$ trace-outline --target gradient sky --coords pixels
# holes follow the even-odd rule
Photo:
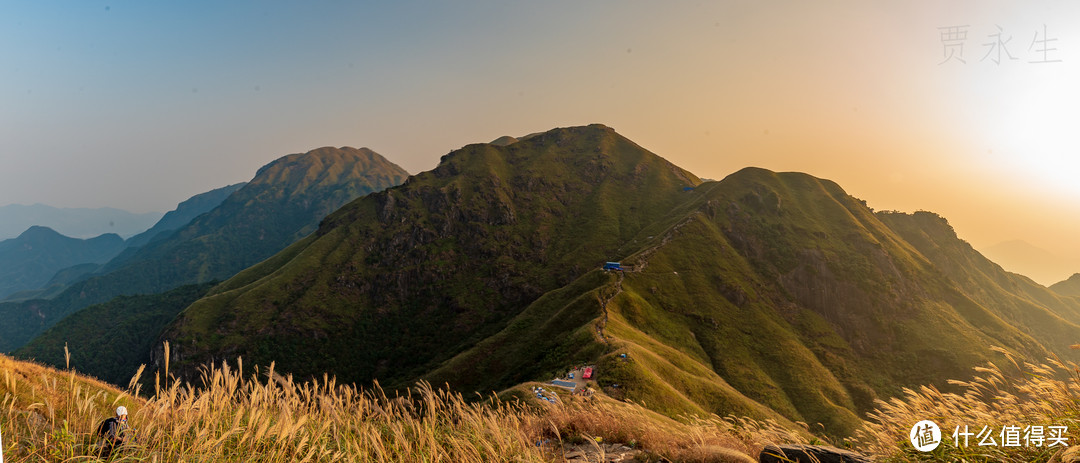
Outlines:
[[[960,235],[978,248],[1017,238],[1064,256],[1080,257],[1080,131],[1080,2],[716,2],[576,1],[290,2],[2,1],[0,17],[0,204],[39,202],[61,207],[118,207],[136,211],[166,211],[193,194],[250,178],[258,167],[280,156],[327,145],[370,147],[413,173],[433,168],[441,155],[466,144],[572,125],[600,122],[700,176],[717,179],[746,166],[804,172],[833,180],[877,209],[931,210],[948,218]],[[967,26],[961,61],[948,60],[939,27]],[[1005,47],[998,64],[996,58],[998,32]]]

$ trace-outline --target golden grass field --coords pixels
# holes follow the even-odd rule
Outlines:
[[[732,455],[755,455],[769,443],[819,443],[804,430],[786,430],[773,423],[727,417],[669,419],[636,404],[619,402],[597,393],[591,400],[565,394],[559,404],[478,397],[476,401],[421,382],[406,395],[388,396],[378,386],[365,390],[337,383],[331,378],[301,383],[275,372],[272,366],[245,374],[241,363],[204,369],[202,389],[170,380],[147,399],[137,396],[136,377],[126,391],[77,374],[0,356],[0,427],[5,462],[49,462],[96,461],[94,429],[118,405],[127,405],[138,440],[115,453],[112,461],[416,462],[563,462],[565,446],[614,441],[643,451],[638,458],[650,461],[715,461],[716,449],[731,449]],[[943,445],[933,453],[918,453],[907,442],[907,432],[915,421],[933,418],[949,435],[954,424],[985,425],[1069,425],[1070,435],[1080,428],[1080,368],[1054,360],[1042,365],[1022,364],[1009,358],[1009,370],[990,365],[973,381],[955,383],[965,392],[947,395],[929,387],[906,391],[906,395],[882,404],[855,437],[854,448],[880,461],[1048,461],[1060,448],[992,448]]]
[[[679,422],[634,405],[598,396],[590,400],[566,395],[559,405],[493,398],[468,401],[461,395],[420,383],[406,395],[388,396],[377,386],[367,390],[337,384],[330,378],[300,383],[274,372],[273,366],[245,377],[242,364],[204,369],[202,380],[208,386],[197,389],[173,380],[146,399],[79,375],[0,356],[3,382],[0,386],[0,422],[5,462],[96,461],[94,428],[121,403],[130,409],[129,423],[137,432],[137,441],[114,454],[113,461],[416,462],[546,462],[563,460],[563,444],[603,441],[629,444],[644,451],[643,458],[659,460],[660,456],[689,459],[701,446],[720,446],[755,455],[766,443],[797,437],[769,423],[720,419]]]
[[[934,420],[942,429],[943,440],[952,445],[952,434],[957,426],[967,426],[971,432],[978,432],[985,426],[1000,432],[1004,426],[1018,426],[1022,429],[1028,426],[1068,426],[1068,444],[1080,446],[1080,366],[1054,358],[1047,359],[1045,363],[1020,362],[1004,349],[992,348],[1006,357],[1003,365],[990,364],[976,369],[976,377],[969,381],[949,381],[963,391],[958,393],[943,393],[934,388],[924,386],[917,390],[905,389],[904,396],[881,402],[855,437],[858,449],[883,461],[1043,462],[1049,461],[1066,447],[1026,445],[1022,439],[1019,446],[1004,446],[1000,435],[994,435],[997,445],[978,446],[974,435],[967,446],[941,445],[932,453],[918,453],[909,442],[908,433],[916,422],[926,419]]]

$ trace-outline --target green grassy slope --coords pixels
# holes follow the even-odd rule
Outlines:
[[[566,315],[569,305],[534,303],[503,332],[477,345],[428,375],[427,379],[481,389],[522,376],[547,377],[550,352],[561,354],[562,365],[598,360],[608,393],[645,403],[674,417],[681,413],[733,413],[767,417],[770,409],[792,420],[820,423],[828,434],[849,435],[876,399],[897,395],[902,387],[930,383],[946,389],[945,379],[970,377],[971,367],[991,358],[988,346],[999,345],[1029,357],[1045,356],[1044,339],[1031,335],[1039,327],[1019,326],[997,305],[979,305],[897,232],[833,183],[802,174],[747,169],[716,183],[702,184],[663,220],[635,239],[639,250],[623,260],[635,268],[617,281],[603,281],[584,292],[563,287],[559,301],[578,295],[593,304],[576,318]],[[568,325],[561,336],[546,329],[557,320]],[[603,336],[591,336],[591,344],[575,340],[601,327]],[[1063,325],[1060,331],[1080,333],[1075,326]],[[498,375],[505,370],[518,372],[513,378]],[[623,361],[617,354],[628,353],[631,361]],[[593,317],[578,324],[581,315]]]
[[[421,378],[466,390],[492,391],[531,379],[547,379],[573,364],[595,361],[606,393],[639,402],[668,415],[730,413],[807,422],[832,435],[849,436],[876,399],[896,396],[903,387],[931,384],[948,390],[947,379],[969,378],[973,367],[998,357],[988,348],[999,345],[1021,357],[1040,358],[1052,352],[1067,354],[1057,341],[1079,336],[1074,303],[995,269],[939,222],[920,215],[876,214],[833,182],[802,174],[747,168],[718,182],[705,183],[602,126],[557,129],[506,145],[471,145],[447,155],[437,169],[411,178],[402,186],[362,198],[326,218],[318,232],[226,282],[184,311],[163,337],[174,345],[172,364],[189,373],[205,359],[237,355],[304,376],[330,372],[345,381],[378,381],[395,388]],[[619,260],[633,269],[618,275],[597,270],[606,260]]]
[[[328,217],[316,235],[301,249],[289,249],[290,260],[274,258],[250,270],[249,275],[263,276],[244,285],[226,282],[231,289],[201,300],[183,313],[166,337],[173,340],[189,369],[208,356],[239,352],[255,362],[277,361],[280,368],[300,374],[336,373],[342,380],[407,384],[439,363],[491,335],[544,293],[566,285],[616,254],[653,219],[683,201],[685,187],[696,185],[699,179],[600,125],[554,130],[508,146],[471,145],[447,155],[435,170],[412,177],[402,186],[358,200]]]

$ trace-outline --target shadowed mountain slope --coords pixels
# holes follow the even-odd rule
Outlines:
[[[150,352],[162,328],[174,319],[178,313],[207,292],[214,283],[185,285],[161,294],[119,296],[107,302],[86,307],[66,317],[14,352],[13,357],[28,359],[58,367],[66,366],[65,345],[69,348],[71,365],[79,371],[117,385],[126,385],[141,365],[148,362]]]
[[[243,182],[215,189],[207,192],[196,195],[178,204],[175,209],[167,213],[152,227],[146,231],[128,239],[125,244],[129,247],[141,247],[153,240],[162,238],[184,226],[200,215],[212,210],[222,203],[234,192],[243,187],[247,183]]]
[[[124,241],[124,248],[118,255],[114,254],[107,258],[85,263],[81,261],[77,265],[66,266],[55,272],[47,282],[30,290],[25,289],[11,295],[8,300],[51,299],[57,296],[68,286],[89,277],[98,272],[107,261],[122,262],[127,260],[136,253],[137,248],[145,245],[153,239],[163,239],[196,217],[215,208],[233,192],[245,184],[239,183],[196,195],[180,203],[176,209],[167,213],[151,228]]]
[[[831,182],[796,173],[774,173],[760,169],[745,169],[719,182],[701,184],[687,202],[657,224],[664,230],[646,230],[637,251],[622,259],[634,270],[608,276],[552,301],[540,298],[505,329],[427,375],[428,381],[452,383],[465,390],[490,388],[496,382],[548,376],[562,363],[592,361],[598,350],[602,382],[609,394],[634,399],[669,414],[709,412],[760,415],[755,404],[761,404],[793,420],[822,424],[827,432],[843,436],[851,432],[876,399],[899,395],[901,387],[931,383],[947,389],[946,379],[970,377],[971,367],[993,358],[988,346],[1004,346],[1023,356],[1041,358],[1051,351],[1067,356],[1069,349],[1058,341],[1080,333],[1072,314],[1075,307],[1056,299],[1041,302],[1007,292],[971,297],[934,263],[950,268],[959,256],[929,258],[857,200]],[[952,233],[942,233],[943,221],[919,222],[923,215],[893,215],[890,219],[910,234],[923,227],[960,256],[982,259]],[[954,270],[953,278],[969,280],[963,270]]]
[[[237,272],[263,260],[315,230],[323,217],[353,199],[400,183],[407,175],[405,171],[371,150],[329,147],[283,157],[259,169],[254,178],[211,211],[199,216],[166,238],[154,241],[105,265],[100,275],[75,283],[53,299],[24,301],[17,304],[0,304],[0,351],[9,351],[20,346],[65,316],[88,305],[107,301],[118,295],[149,294],[163,292],[178,286],[228,278]]]
[[[503,147],[487,144],[470,145],[444,156],[438,168],[412,177],[400,187],[364,197],[326,218],[318,232],[263,263],[238,275],[218,288],[219,292],[187,308],[167,335],[180,348],[181,362],[192,368],[210,355],[241,353],[254,362],[276,361],[284,370],[306,375],[332,371],[345,381],[367,381],[376,377],[387,383],[405,384],[449,357],[501,329],[509,319],[546,292],[562,287],[614,255],[656,217],[680,203],[697,178],[606,128],[598,125],[555,130]]]

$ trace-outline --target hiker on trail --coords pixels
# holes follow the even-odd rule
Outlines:
[[[125,406],[119,406],[116,410],[116,416],[104,420],[99,426],[97,432],[101,438],[99,456],[104,459],[108,459],[114,449],[123,445],[128,438],[134,434],[132,430],[128,427],[128,412]]]

